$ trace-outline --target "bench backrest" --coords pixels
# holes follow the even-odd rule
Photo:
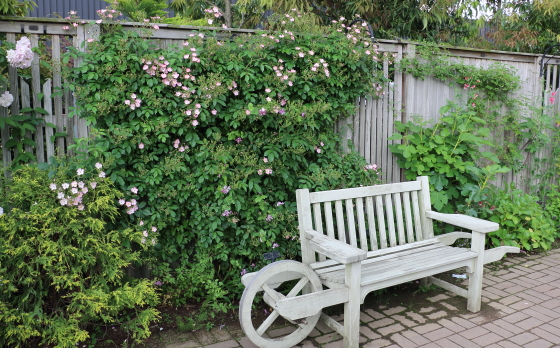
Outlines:
[[[311,192],[307,189],[296,190],[298,215],[303,262],[308,264],[313,262],[326,260],[323,255],[317,260],[315,253],[308,248],[306,239],[303,230],[311,229],[367,251],[376,250],[422,240],[433,238],[433,230],[431,220],[425,217],[425,212],[431,209],[428,177],[418,177],[416,181],[316,192]]]

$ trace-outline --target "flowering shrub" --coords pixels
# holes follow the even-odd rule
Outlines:
[[[14,67],[24,69],[30,67],[34,55],[31,49],[31,42],[27,37],[23,37],[16,42],[16,46],[15,50],[11,49],[7,51],[7,59],[10,65]]]
[[[104,154],[107,175],[125,191],[137,187],[137,210],[130,216],[152,222],[161,232],[156,249],[160,261],[154,272],[171,302],[179,303],[188,300],[177,289],[186,289],[193,280],[185,275],[192,269],[203,278],[189,295],[193,298],[203,298],[216,284],[235,293],[240,290],[239,273],[254,263],[257,268],[264,264],[263,253],[275,248],[285,258],[297,258],[300,252],[295,211],[295,189],[307,187],[313,191],[378,183],[378,171],[355,152],[342,153],[340,138],[333,131],[336,120],[353,111],[356,97],[375,93],[374,82],[379,82],[377,47],[362,39],[360,29],[349,34],[335,30],[327,35],[297,35],[286,29],[275,33],[267,32],[221,41],[211,34],[190,34],[183,46],[162,50],[128,32],[116,32],[90,45],[82,64],[73,74],[80,115],[107,136],[97,140],[91,149]],[[197,260],[204,260],[206,266],[197,268]],[[203,271],[210,264],[214,272]]]
[[[158,318],[158,313],[153,307],[159,302],[153,283],[147,280],[127,280],[124,276],[124,268],[139,260],[140,250],[146,250],[151,243],[146,243],[146,239],[155,241],[157,237],[153,228],[142,231],[144,225],[116,230],[110,227],[123,214],[114,204],[121,195],[113,186],[109,179],[77,167],[72,170],[62,166],[49,172],[30,166],[25,166],[13,173],[13,178],[2,188],[0,222],[0,230],[4,234],[0,244],[0,322],[0,346],[27,347],[42,345],[62,347],[73,347],[88,339],[91,325],[119,326],[134,338],[141,339],[150,335],[149,324]],[[126,246],[133,243],[138,251],[127,250]]]

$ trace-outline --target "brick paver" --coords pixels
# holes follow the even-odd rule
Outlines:
[[[498,268],[494,265],[486,270],[483,283],[483,303],[481,313],[466,312],[466,300],[444,290],[435,291],[429,295],[430,306],[415,306],[413,293],[399,306],[367,304],[360,314],[360,348],[474,348],[478,347],[497,348],[560,348],[560,249],[555,249],[546,254],[520,255],[506,258]],[[222,330],[217,330],[189,333],[189,340],[181,342],[167,342],[161,333],[161,345],[155,346],[151,342],[149,347],[160,348],[253,348],[257,347],[245,337],[239,327],[226,327]],[[344,346],[340,335],[327,326],[320,322],[306,339],[296,347],[301,348],[338,348]],[[291,327],[276,326],[265,333],[271,337],[282,337],[292,331]],[[338,314],[331,316],[342,324],[343,316]],[[452,282],[461,286],[460,282]]]

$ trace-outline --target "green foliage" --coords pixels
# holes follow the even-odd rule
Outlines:
[[[411,74],[415,77],[422,79],[431,76],[443,81],[449,81],[454,82],[461,88],[467,88],[473,91],[473,97],[475,92],[482,98],[491,102],[501,101],[511,106],[511,101],[508,99],[511,94],[516,92],[521,86],[520,78],[511,66],[495,62],[487,68],[481,68],[474,66],[451,60],[449,54],[446,50],[432,44],[425,44],[417,46],[416,56],[412,58],[406,57],[400,61],[400,68],[403,72]]]
[[[459,206],[459,210],[470,215],[495,222],[500,225],[500,230],[488,234],[487,243],[493,247],[504,245],[517,246],[525,250],[549,250],[554,240],[560,236],[553,220],[548,217],[536,197],[524,193],[512,184],[508,189],[503,190],[492,187],[484,191],[485,193],[471,199],[464,205]]]
[[[137,186],[140,209],[133,216],[148,221],[162,232],[155,252],[162,265],[158,273],[164,293],[174,304],[205,297],[208,292],[210,301],[222,296],[221,289],[226,289],[232,297],[241,291],[240,274],[251,269],[251,263],[258,269],[264,265],[262,254],[276,247],[284,258],[296,258],[300,253],[296,220],[295,189],[307,187],[313,191],[378,183],[377,171],[364,169],[367,164],[356,152],[344,153],[341,149],[342,142],[334,131],[335,120],[354,110],[356,97],[373,93],[373,81],[381,81],[378,63],[370,57],[377,51],[359,37],[355,40],[335,31],[327,35],[295,35],[288,31],[282,34],[262,33],[221,42],[211,35],[192,35],[185,46],[162,50],[131,32],[116,32],[110,36],[102,36],[83,57],[83,63],[73,74],[80,115],[101,132],[92,147],[103,154],[108,176],[124,191]]]
[[[0,15],[11,16],[26,16],[33,8],[37,6],[35,2],[30,0],[5,0],[0,3]]]
[[[128,18],[135,22],[141,22],[145,19],[164,17],[168,14],[164,10],[169,6],[165,0],[103,0],[112,5],[113,5],[114,9],[120,12]]]
[[[13,173],[12,179],[4,184],[1,204],[4,213],[0,217],[0,230],[4,233],[0,245],[0,322],[0,342],[1,346],[26,347],[42,344],[59,347],[73,347],[89,338],[88,325],[119,326],[138,340],[150,335],[149,324],[158,318],[158,311],[149,307],[158,304],[158,295],[149,280],[131,281],[125,280],[123,269],[139,259],[139,250],[148,248],[142,242],[143,234],[136,228],[125,228],[118,230],[110,228],[115,220],[122,217],[115,203],[122,195],[102,173],[75,174],[77,169],[74,165],[57,167],[47,171],[31,166],[25,166]],[[124,245],[134,244],[137,251],[128,250]]]
[[[448,213],[454,212],[458,201],[462,201],[461,194],[461,188],[467,184],[477,184],[476,177],[471,174],[477,169],[477,164],[483,156],[490,162],[497,159],[489,152],[480,153],[479,148],[484,145],[490,146],[491,142],[483,139],[489,135],[489,129],[481,127],[486,122],[478,117],[474,108],[462,108],[450,102],[439,111],[444,115],[434,126],[425,128],[410,121],[405,124],[396,121],[395,126],[399,132],[388,139],[402,140],[402,144],[395,144],[388,146],[395,156],[400,167],[405,169],[405,177],[409,180],[413,180],[420,175],[426,175],[430,176],[431,196],[431,202],[436,210]]]

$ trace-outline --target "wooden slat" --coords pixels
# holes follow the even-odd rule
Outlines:
[[[365,131],[364,144],[365,149],[364,156],[367,162],[373,165],[372,151],[373,147],[372,140],[372,130],[371,132],[373,114],[372,116],[372,97],[368,97],[364,99],[366,103],[365,116],[365,120],[364,133]]]
[[[387,239],[385,225],[384,209],[383,206],[382,197],[378,195],[378,196],[375,197],[376,201],[376,208],[378,225],[378,229],[381,249],[387,248]]]
[[[425,239],[433,238],[433,227],[432,220],[427,218],[426,212],[431,210],[430,194],[430,190],[428,177],[424,176],[421,176],[417,178],[422,184],[422,189],[418,192],[420,215],[420,219],[421,219],[423,235]]]
[[[397,193],[392,195],[393,197],[395,209],[398,237],[398,243],[399,245],[406,244],[406,240],[404,231],[403,214],[403,210],[401,201],[401,197],[399,193]]]
[[[358,247],[357,244],[357,239],[355,225],[354,211],[353,206],[353,202],[351,199],[347,199],[345,202],[346,209],[346,213],[348,225],[348,233],[350,241],[350,244],[354,247]]]
[[[73,105],[73,99],[71,91],[67,89],[63,89],[64,101],[64,119],[66,126],[66,145],[69,146],[75,144],[74,139],[77,138],[77,133],[76,116],[68,117],[70,113],[70,109]],[[74,156],[74,151],[67,148],[66,152],[68,156]],[[64,80],[64,85],[68,85],[68,81]]]
[[[370,250],[378,250],[377,232],[375,224],[374,208],[373,199],[370,195],[370,197],[366,197],[366,209],[368,221],[368,224],[369,234],[371,246]]]
[[[346,238],[345,225],[343,209],[341,200],[336,200],[335,203],[335,211],[337,227],[337,233],[338,239],[342,242],[346,242]]]
[[[5,168],[9,167],[12,161],[11,150],[6,148],[6,144],[10,137],[10,127],[6,124],[4,128],[0,130],[0,138],[2,149],[2,154],[3,164]],[[0,107],[0,118],[4,118],[8,117],[8,109],[4,107]],[[0,94],[3,94],[5,90],[4,88],[0,89]]]
[[[389,255],[397,254],[401,254],[405,255],[411,253],[417,253],[420,251],[441,247],[442,243],[438,239],[434,238],[434,239],[411,243],[404,245],[391,248],[386,248],[367,252],[367,259],[363,263],[378,262],[375,260],[383,260],[388,259],[384,256],[389,256],[388,258],[395,257]],[[318,262],[310,264],[310,267],[315,270],[324,269],[339,265],[341,264],[333,260],[328,260],[323,262]]]
[[[410,193],[408,192],[403,192],[403,200],[405,216],[406,228],[408,240],[408,244],[415,241],[413,228],[412,217],[410,206]]]
[[[400,278],[400,282],[404,282],[416,279],[413,273],[415,273],[442,265],[452,264],[454,262],[465,260],[470,260],[477,254],[467,249],[448,247],[449,249],[438,248],[420,253],[412,254],[399,258],[395,258],[376,264],[363,264],[361,275],[362,275],[362,286],[376,282],[394,278]],[[339,270],[338,272],[326,273],[319,275],[323,279],[327,279],[332,282],[343,283],[344,279],[343,271]]]
[[[325,220],[327,231],[327,235],[332,238],[337,238],[335,237],[333,219],[331,202],[325,202],[324,205],[325,216]]]
[[[63,109],[62,96],[60,93],[62,84],[61,76],[60,53],[60,37],[56,35],[51,36],[52,43],[53,77],[53,92],[57,94],[54,97],[54,123],[56,126],[56,132],[61,133],[65,133],[66,122],[66,118],[63,114]],[[65,137],[60,137],[56,139],[56,156],[60,157],[65,155]]]
[[[389,153],[390,151],[388,147],[389,143],[387,139],[391,136],[392,126],[392,117],[389,117],[390,113],[389,106],[389,97],[388,92],[389,88],[388,79],[388,58],[383,59],[383,76],[388,80],[383,85],[384,94],[382,98],[383,119],[384,121],[382,137],[383,137],[382,150],[382,167],[386,173],[384,173],[385,180],[387,180],[387,182],[391,182],[392,176],[392,167],[389,163]]]
[[[313,206],[314,227],[314,230],[318,232],[319,233],[324,234],[323,229],[322,223],[321,204],[316,202]],[[323,261],[327,259],[323,254],[319,254],[319,261]]]
[[[35,53],[31,64],[32,80],[32,99],[34,108],[42,107],[41,101],[39,99],[38,94],[42,92],[41,90],[40,75],[40,67],[39,54]],[[36,153],[37,163],[45,162],[44,132],[43,131],[44,123],[42,122],[36,126],[35,138],[36,146]],[[39,38],[37,34],[30,34],[29,37],[31,44],[32,48],[38,47]],[[43,118],[43,115],[39,113],[35,113],[35,118]]]
[[[356,201],[356,209],[358,222],[358,226],[360,243],[360,248],[363,250],[367,251],[368,249],[367,239],[364,214],[363,199],[361,198],[357,198]]]
[[[375,258],[369,258],[363,261],[362,262],[363,271],[362,272],[364,275],[375,272],[380,273],[384,271],[389,271],[398,267],[406,267],[408,263],[413,265],[423,259],[426,259],[434,255],[442,255],[448,251],[445,247],[437,243],[432,244],[417,248],[406,250],[402,252],[389,254]],[[341,273],[344,269],[344,265],[338,264],[331,267],[327,267],[319,269],[315,269],[315,272],[323,279],[335,280],[341,278]]]
[[[413,191],[411,192],[412,196],[412,203],[414,220],[414,224],[416,235],[416,241],[419,241],[424,240],[423,236],[421,220],[420,221],[420,216],[418,198],[418,193],[417,191]]]
[[[24,78],[20,78],[20,90],[21,104],[22,108],[30,107],[31,106],[29,85],[22,79]],[[33,147],[30,145],[25,144],[27,145],[24,145],[24,149],[26,153],[33,153]],[[25,136],[26,138],[33,139],[31,131],[26,131]],[[31,113],[25,113],[25,115],[29,115]]]
[[[48,79],[43,85],[42,89],[44,94],[44,108],[49,114],[44,116],[46,123],[54,124],[51,93],[52,87],[52,80]],[[47,161],[55,155],[54,146],[54,142],[51,141],[51,137],[53,136],[53,128],[49,126],[45,126],[45,141]]]
[[[388,229],[389,241],[391,247],[393,247],[397,245],[396,238],[393,207],[392,201],[391,194],[387,194],[389,195],[384,195],[385,201],[385,206]]]
[[[370,196],[374,196],[382,194],[390,194],[400,192],[419,190],[422,187],[418,181],[409,181],[400,183],[388,184],[372,186],[343,189],[310,193],[310,199],[311,203],[350,199]]]
[[[8,65],[8,71],[10,87],[9,88],[10,94],[15,98],[10,106],[10,111],[12,115],[18,115],[20,109],[19,80],[17,68]],[[12,33],[6,33],[6,40],[11,43],[16,44],[16,35]],[[12,138],[17,142],[21,141],[19,135],[13,135],[12,133]],[[13,150],[13,160],[18,156],[18,151],[15,147]]]

